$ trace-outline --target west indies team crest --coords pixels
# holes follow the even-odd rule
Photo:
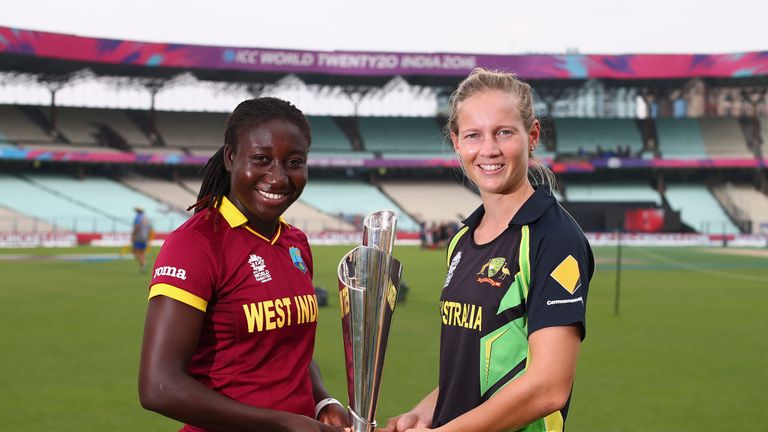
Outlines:
[[[502,257],[496,257],[491,259],[483,265],[481,269],[477,274],[478,275],[477,282],[480,283],[488,283],[495,287],[501,287],[501,281],[511,274],[508,267],[506,258]]]
[[[289,253],[293,262],[294,266],[304,273],[308,272],[307,271],[307,267],[303,259],[299,248],[295,247],[289,247]]]

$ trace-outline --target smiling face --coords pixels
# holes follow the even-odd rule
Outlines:
[[[505,195],[526,187],[531,188],[527,175],[528,169],[529,150],[538,142],[540,130],[539,122],[534,120],[528,132],[519,112],[517,97],[500,90],[487,90],[475,94],[463,100],[458,108],[456,120],[457,130],[450,133],[455,150],[460,157],[465,172],[483,194],[496,194]]]
[[[235,151],[228,146],[224,149],[225,166],[230,175],[231,186],[228,197],[237,208],[248,218],[248,224],[258,232],[270,236],[275,232],[279,218],[291,204],[299,198],[306,184],[308,175],[307,162],[309,143],[297,126],[290,122],[280,119],[274,119],[254,126],[243,128],[238,137]]]

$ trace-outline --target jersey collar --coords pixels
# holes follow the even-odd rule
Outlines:
[[[539,219],[551,205],[555,204],[556,201],[548,186],[534,186],[534,194],[530,196],[510,221],[508,226],[518,225],[520,226],[529,224]],[[463,221],[464,225],[474,228],[478,225],[485,212],[483,205],[480,205],[472,214]]]
[[[246,216],[229,200],[227,196],[223,196],[221,202],[219,209],[220,213],[231,227],[235,228],[243,226],[248,231],[271,244],[275,244],[280,236],[283,224],[287,229],[289,226],[285,220],[281,217],[279,218],[279,222],[277,230],[273,238],[269,239],[251,228],[247,224],[248,220]]]

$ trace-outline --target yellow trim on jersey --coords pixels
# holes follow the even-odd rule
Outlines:
[[[461,237],[469,230],[469,226],[465,226],[457,232],[452,239],[449,244],[447,251],[446,266],[449,267],[452,259],[452,255],[456,245]]]
[[[564,423],[562,415],[560,411],[558,410],[545,417],[544,418],[545,430],[548,432],[562,432],[564,428]]]
[[[148,299],[161,295],[174,299],[204,312],[206,313],[208,302],[202,298],[189,292],[168,284],[162,283],[151,285]]]
[[[271,240],[249,227],[249,226],[245,225],[246,230],[247,230],[258,237],[268,242],[272,245],[274,245],[278,239],[281,233],[281,223],[279,223],[278,226],[277,230],[272,240]]]
[[[277,231],[271,240],[246,225],[248,221],[247,217],[225,196],[223,196],[219,210],[222,215],[232,228],[243,226],[251,233],[273,245],[276,243],[281,233],[281,225],[285,224],[287,228],[291,226],[281,217],[280,217]]]
[[[221,204],[219,210],[222,215],[231,227],[234,228],[238,227],[247,223],[248,219],[226,196],[223,196]]]

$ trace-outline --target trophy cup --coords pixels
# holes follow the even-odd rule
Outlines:
[[[346,254],[338,266],[339,287],[349,404],[348,408],[353,432],[374,432],[376,427],[375,416],[382,369],[392,315],[395,307],[402,268],[400,262],[392,256],[397,218],[394,212],[385,210],[370,214],[364,219],[363,243]]]

